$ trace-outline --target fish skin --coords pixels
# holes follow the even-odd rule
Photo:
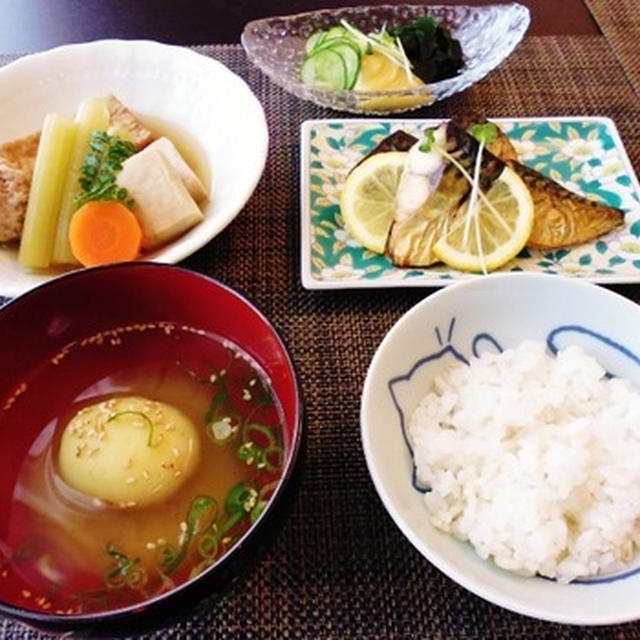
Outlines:
[[[516,161],[507,161],[508,166],[520,176],[530,191],[534,204],[534,225],[526,246],[535,248],[555,249],[588,242],[624,224],[624,214],[622,210],[598,203],[572,192],[538,172]]]
[[[449,162],[445,168],[436,188],[423,205],[411,216],[401,221],[394,222],[388,239],[387,252],[394,264],[401,267],[426,267],[440,261],[433,253],[432,249],[436,242],[446,234],[459,213],[461,205],[471,190],[469,182],[464,178],[459,169]],[[447,125],[446,136],[447,151],[472,175],[479,146],[477,141],[451,120]],[[500,174],[505,166],[502,161],[486,151],[482,157],[480,172],[480,186],[486,190]]]

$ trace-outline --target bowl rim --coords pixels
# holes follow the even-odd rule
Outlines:
[[[368,367],[361,395],[360,416],[360,433],[363,451],[368,471],[376,492],[387,513],[404,536],[422,557],[447,577],[473,594],[504,609],[536,619],[563,624],[586,626],[609,625],[630,622],[640,618],[640,613],[624,615],[599,615],[597,608],[593,608],[589,617],[579,618],[572,614],[562,615],[551,614],[542,608],[524,602],[515,595],[502,593],[452,566],[445,556],[436,552],[415,533],[406,521],[402,511],[391,497],[378,472],[380,464],[376,459],[368,425],[374,418],[367,413],[369,401],[382,354],[403,330],[403,326],[414,316],[422,314],[433,304],[452,295],[458,295],[466,290],[500,286],[503,281],[529,281],[549,283],[553,286],[583,289],[628,308],[638,315],[640,308],[636,303],[622,295],[591,282],[552,274],[536,273],[495,273],[483,278],[461,281],[440,289],[419,301],[398,318],[381,340]],[[426,526],[433,526],[425,519]]]
[[[241,552],[248,541],[255,538],[259,531],[263,530],[270,516],[281,502],[296,470],[296,464],[300,456],[305,427],[304,418],[304,400],[300,383],[300,376],[289,349],[277,328],[257,304],[247,298],[245,294],[211,276],[175,265],[145,261],[135,261],[92,267],[70,272],[34,287],[0,307],[0,316],[8,309],[29,303],[30,298],[39,295],[42,289],[66,285],[68,280],[85,277],[92,277],[95,272],[135,269],[172,270],[183,276],[203,280],[239,299],[247,308],[258,316],[272,332],[292,374],[293,390],[296,405],[290,445],[283,472],[273,496],[256,522],[252,524],[231,549],[201,573],[168,591],[138,603],[102,612],[74,615],[63,615],[36,611],[0,600],[0,613],[23,623],[42,623],[46,625],[57,625],[69,630],[86,626],[92,623],[108,624],[120,622],[132,615],[145,613],[148,608],[155,608],[195,588],[230,564]]]

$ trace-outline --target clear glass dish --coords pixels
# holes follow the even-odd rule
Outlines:
[[[529,10],[519,3],[497,5],[471,6],[380,5],[328,9],[288,16],[273,17],[249,22],[243,30],[241,40],[249,59],[277,84],[298,97],[332,109],[365,114],[384,114],[408,111],[432,104],[465,89],[484,77],[507,58],[524,36],[530,21]],[[334,90],[316,88],[303,84],[300,78],[300,70],[304,57],[304,42],[313,31],[327,29],[338,24],[343,19],[366,33],[387,26],[392,27],[412,21],[428,13],[449,30],[460,41],[466,65],[458,75],[444,80],[407,89],[379,91]]]

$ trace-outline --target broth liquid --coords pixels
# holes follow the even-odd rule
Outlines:
[[[205,417],[223,377],[228,395],[227,412],[236,414],[238,421],[267,425],[282,448],[281,411],[272,395],[265,376],[248,356],[219,337],[163,322],[142,330],[128,330],[68,348],[58,363],[40,369],[27,383],[27,391],[9,414],[27,421],[36,416],[45,421],[20,470],[14,493],[6,539],[0,542],[10,550],[9,563],[34,593],[42,594],[45,603],[59,612],[76,613],[115,607],[143,600],[188,579],[193,565],[199,560],[194,540],[181,567],[169,576],[160,571],[162,551],[168,544],[178,549],[184,540],[185,519],[194,496],[205,495],[216,500],[219,514],[224,514],[225,500],[231,487],[249,479],[257,488],[276,484],[282,469],[259,470],[236,455],[243,436],[221,446],[207,434]],[[66,486],[57,472],[57,447],[66,424],[84,406],[121,395],[139,395],[174,405],[194,423],[200,439],[200,460],[196,470],[165,503],[141,508],[122,509],[100,506]],[[118,553],[127,558],[145,577],[144,585],[130,584],[124,589],[105,588],[105,575],[125,565]],[[41,402],[46,397],[47,411],[26,412],[25,407]],[[221,547],[218,558],[234,543],[233,535]],[[32,599],[24,606],[34,606]]]

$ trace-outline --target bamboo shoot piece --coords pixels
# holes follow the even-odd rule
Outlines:
[[[45,268],[50,266],[55,239],[60,207],[68,169],[76,134],[76,125],[73,120],[54,114],[48,114],[45,119],[37,154],[18,256],[20,265],[26,268]]]
[[[110,117],[105,100],[98,98],[88,98],[81,103],[76,116],[77,132],[62,197],[52,258],[52,264],[74,264],[78,263],[72,252],[69,240],[69,227],[71,219],[77,208],[74,200],[80,192],[79,180],[84,161],[89,149],[90,136],[93,131],[102,130],[106,131],[109,127]]]

